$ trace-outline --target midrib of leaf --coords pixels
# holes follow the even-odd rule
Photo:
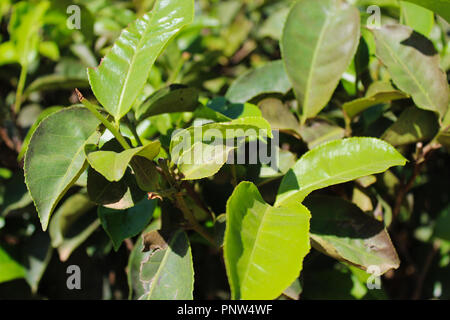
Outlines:
[[[327,16],[325,20],[325,22],[322,28],[320,33],[319,38],[316,44],[316,49],[314,50],[313,57],[311,61],[311,67],[308,74],[308,78],[306,87],[305,96],[303,107],[304,108],[308,105],[309,101],[310,90],[312,78],[313,70],[315,70],[315,66],[319,50],[319,49],[322,45],[323,39],[325,35],[325,32],[327,28],[331,18],[327,11]],[[303,124],[306,120],[307,114],[306,115],[306,110],[303,110],[302,119],[301,123],[302,122]]]
[[[251,262],[253,259],[254,253],[255,253],[258,241],[263,228],[265,218],[267,213],[271,208],[270,206],[267,206],[264,212],[256,234],[253,248],[252,248],[246,269],[244,274],[244,278],[242,283],[242,287],[246,287],[246,285],[248,277],[248,273],[252,264]],[[240,296],[242,299],[242,292],[240,292]]]
[[[365,165],[357,167],[357,169],[352,169],[344,171],[341,171],[340,174],[328,178],[324,178],[317,181],[306,186],[302,187],[294,193],[289,196],[276,205],[279,207],[293,197],[303,192],[307,191],[313,187],[319,185],[323,182],[332,179],[338,179],[345,175],[365,169],[371,167],[371,165]],[[382,161],[376,163],[380,165],[392,163],[392,161]],[[305,197],[310,193],[308,193],[303,196]]]
[[[391,56],[397,63],[403,67],[405,71],[409,74],[413,81],[416,83],[420,90],[426,97],[431,106],[435,107],[436,108],[437,107],[433,102],[427,91],[425,90],[421,84],[410,70],[403,62],[402,60],[397,59],[397,57],[388,44],[384,41],[383,37],[378,37],[378,38],[386,49],[388,50]]]

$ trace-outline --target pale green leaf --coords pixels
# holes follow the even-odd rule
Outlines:
[[[433,12],[418,5],[405,1],[401,1],[400,5],[401,9],[402,18],[404,19],[404,24],[410,27],[423,35],[428,37],[433,29],[434,23],[434,14]]]
[[[0,283],[9,281],[14,280],[20,278],[24,278],[26,275],[25,269],[16,261],[1,247],[0,248]]]
[[[103,175],[107,180],[116,182],[121,180],[124,175],[127,168],[134,156],[141,156],[150,160],[153,160],[159,153],[161,145],[159,141],[155,141],[144,146],[125,150],[119,153],[112,151],[99,151],[91,152],[86,156],[89,163],[95,170]]]
[[[406,0],[406,1],[414,3],[429,9],[433,11],[444,18],[445,19],[450,23],[450,0]]]

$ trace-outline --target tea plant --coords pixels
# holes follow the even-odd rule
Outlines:
[[[130,251],[127,272],[131,299],[194,299],[199,269],[191,245],[198,243],[203,255],[222,256],[232,299],[276,299],[280,297],[298,298],[301,292],[300,279],[306,283],[303,266],[311,255],[311,248],[337,260],[364,286],[370,275],[380,276],[399,268],[401,261],[387,231],[404,213],[407,197],[429,156],[449,144],[449,88],[445,72],[448,68],[448,46],[439,44],[442,57],[425,33],[429,28],[420,26],[422,33],[414,31],[417,17],[431,17],[429,24],[434,24],[434,13],[409,2],[401,2],[401,21],[411,21],[411,26],[393,23],[371,28],[361,24],[365,17],[355,1],[323,0],[301,0],[283,3],[264,23],[278,23],[281,27],[263,26],[274,42],[279,40],[280,56],[243,73],[233,81],[223,96],[195,83],[203,68],[195,70],[198,54],[194,48],[198,30],[206,28],[207,22],[194,19],[194,0],[155,0],[152,9],[123,30],[97,67],[87,68],[89,88],[73,86],[79,103],[69,107],[47,109],[28,133],[18,156],[24,155],[24,178],[43,230],[48,232],[62,262],[101,225],[117,252],[126,244]],[[22,49],[21,40],[28,45],[35,32],[7,45],[15,45],[21,70],[12,117],[21,111],[28,67],[29,49]],[[35,29],[50,4],[43,1],[20,24],[18,30],[32,23]],[[430,1],[413,1],[440,14],[436,21],[446,25],[448,10]],[[413,167],[407,181],[401,182],[396,176],[407,162],[408,156]],[[71,226],[84,219],[75,238],[68,237]],[[23,269],[12,266],[9,279],[24,276]],[[446,242],[446,231],[436,234],[436,245]],[[165,82],[156,64],[168,64]],[[15,262],[0,247],[0,260]],[[245,28],[244,18],[237,18],[235,28]],[[222,47],[225,56],[233,48],[231,43]],[[412,156],[409,144],[417,147]],[[241,54],[248,54],[244,43]]]

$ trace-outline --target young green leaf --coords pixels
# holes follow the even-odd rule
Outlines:
[[[372,174],[384,172],[390,167],[405,164],[406,160],[397,150],[387,143],[381,140],[373,138],[365,138],[364,137],[332,141],[321,145],[303,155],[300,159],[288,173],[284,177],[279,188],[275,206],[280,206],[289,203],[301,203],[307,195],[313,191],[333,185],[342,183]]]
[[[411,28],[400,25],[387,25],[377,29],[372,30],[375,37],[376,45],[376,55],[386,66],[395,84],[403,91],[412,96],[415,103],[419,108],[436,112],[443,118],[447,110],[449,102],[449,89],[445,73],[440,69],[439,60],[439,55],[434,48],[433,43],[422,35],[413,31]]]
[[[192,22],[194,15],[194,0],[156,0],[152,11],[136,21],[123,31],[121,35],[98,68],[88,70],[89,80],[94,94],[107,111],[117,120],[121,119],[131,108],[143,87],[149,75],[151,68],[155,61],[167,44],[183,27]]]
[[[24,167],[26,184],[37,209],[41,222],[43,230],[46,230],[52,213],[60,199],[77,180],[86,167],[84,148],[86,143],[96,130],[101,122],[85,108],[73,107],[57,112],[44,119],[36,130],[32,137],[26,154]]]
[[[298,277],[302,269],[302,261],[310,249],[309,238],[309,226],[310,214],[308,210],[300,204],[289,207],[272,207],[264,201],[256,186],[249,182],[242,182],[234,191],[227,203],[227,220],[224,245],[224,255],[226,268],[233,299],[276,299]]]
[[[348,262],[365,270],[372,266],[379,267],[380,275],[393,268],[395,269],[399,267],[400,261],[383,222],[378,221],[362,212],[357,206],[340,198],[325,196],[311,196],[304,203],[311,212],[311,236],[313,247],[339,260]]]
[[[300,105],[303,111],[302,122],[316,115],[326,106],[339,82],[341,76],[349,66],[358,47],[360,31],[360,22],[359,11],[354,7],[342,1],[330,0],[300,0],[292,7],[287,19],[282,36],[281,45],[283,60],[289,77]]]
[[[182,231],[177,231],[168,239],[164,239],[166,243],[165,248],[157,249],[157,251],[151,252],[141,264],[141,279],[147,292],[139,299],[146,300],[193,300],[193,295],[194,273],[190,243],[186,234]]]
[[[112,151],[98,151],[92,152],[87,155],[87,159],[89,163],[95,170],[103,175],[107,180],[116,182],[122,179],[128,166],[135,156],[141,156],[150,160],[153,160],[159,153],[161,145],[159,141],[154,141],[144,146],[125,150],[125,151],[119,153]]]
[[[128,238],[136,236],[139,233],[148,225],[153,215],[154,210],[156,206],[156,200],[150,200],[144,199],[133,207],[126,210],[116,210],[107,208],[100,206],[98,208],[98,215],[104,229],[111,239],[112,240],[115,251],[117,251],[124,240]]]
[[[284,69],[283,63],[280,59],[276,61],[270,62],[265,65],[254,70],[251,70],[244,74],[232,83],[226,94],[226,98],[233,103],[244,103],[261,94],[266,93],[280,93],[285,94],[292,88],[288,77]]]

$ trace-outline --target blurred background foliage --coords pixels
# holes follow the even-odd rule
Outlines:
[[[37,215],[24,183],[23,156],[32,133],[40,121],[52,112],[77,103],[73,88],[88,89],[86,67],[95,67],[127,24],[152,8],[154,0],[117,1],[109,0],[74,0],[24,1],[0,0],[0,299],[127,299],[131,295],[141,237],[130,239],[116,253],[108,236],[102,228],[86,190],[86,177],[80,179],[65,197],[53,218],[48,232],[42,232]],[[298,121],[298,107],[292,91],[249,97],[250,101],[261,108],[274,128],[281,129],[282,163],[287,169],[304,152],[322,142],[350,135],[381,137],[397,147],[411,162],[403,168],[395,168],[381,175],[326,189],[323,193],[337,195],[354,202],[363,210],[385,222],[402,262],[400,268],[383,275],[381,290],[368,290],[366,284],[368,274],[312,250],[305,260],[304,270],[298,283],[283,298],[322,299],[371,299],[450,298],[450,161],[448,140],[418,167],[414,157],[423,145],[434,137],[439,128],[436,117],[430,112],[412,108],[410,99],[379,103],[355,115],[349,124],[340,106],[345,102],[362,96],[371,82],[388,78],[387,72],[374,56],[374,43],[369,33],[363,31],[361,43],[354,61],[342,78],[332,100],[320,115],[300,127]],[[154,67],[142,95],[144,100],[157,90],[173,83],[180,83],[200,89],[202,103],[222,111],[229,107],[223,98],[232,82],[248,71],[280,58],[279,40],[291,0],[196,0],[196,19],[167,48]],[[450,27],[446,21],[430,12],[402,9],[403,2],[394,0],[364,1],[352,0],[360,9],[364,25],[370,15],[365,11],[369,5],[380,5],[383,23],[398,22],[409,25],[430,39],[441,56],[441,68],[448,73],[450,65],[449,43]],[[202,239],[191,237],[196,273],[194,297],[204,299],[229,299],[229,290],[220,253],[205,251]],[[218,215],[225,212],[225,204],[233,189],[229,165],[225,166],[214,178],[202,180],[198,186],[207,204]],[[192,113],[151,116],[140,124],[137,131],[145,139],[159,137],[168,143],[173,129],[187,123]],[[239,178],[259,181],[259,188],[268,201],[274,200],[279,180],[267,167],[237,166]],[[82,272],[82,290],[69,291],[66,286],[67,266],[80,265]],[[75,3],[81,10],[81,30],[70,30],[66,23],[73,13],[66,10]],[[154,208],[152,229],[163,212],[174,210],[164,202]],[[18,115],[13,111],[18,92],[22,86],[22,107]],[[268,110],[276,104],[285,113],[271,114]]]

